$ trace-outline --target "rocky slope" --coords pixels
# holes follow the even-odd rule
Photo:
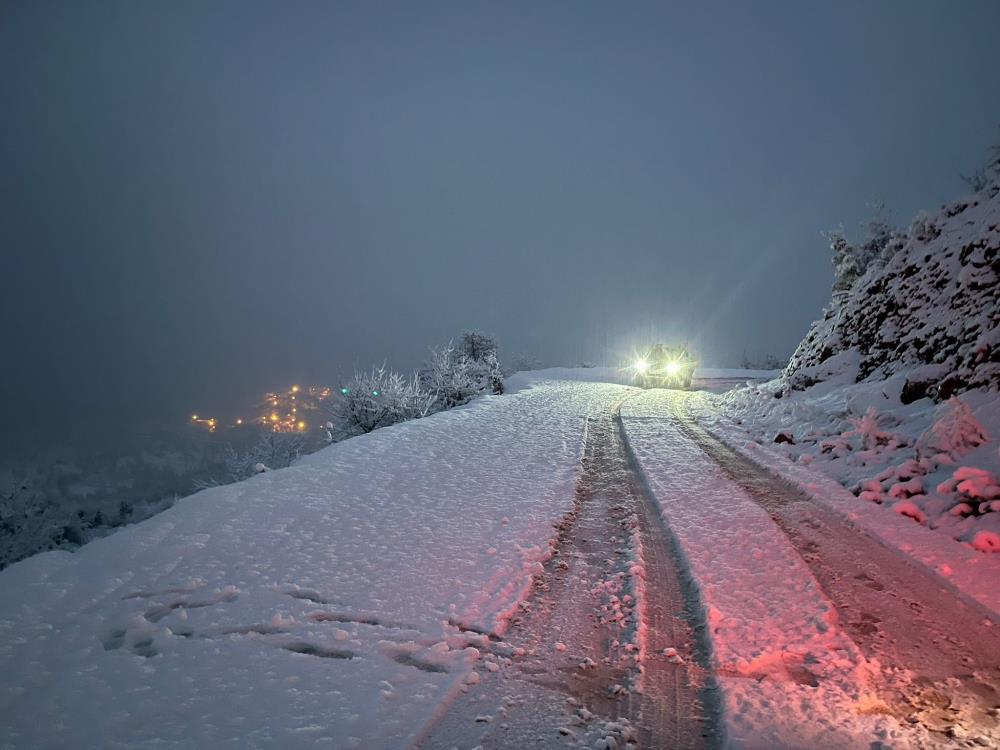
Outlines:
[[[973,388],[997,389],[1000,378],[1000,182],[995,181],[984,190],[941,209],[937,214],[916,219],[907,232],[896,237],[891,257],[875,260],[846,293],[837,294],[821,320],[815,322],[791,359],[784,378],[792,390],[799,390],[823,380],[830,370],[822,365],[839,353],[854,350],[861,356],[856,380],[882,380],[902,371],[909,373],[901,398],[906,403],[928,395],[937,402]]]

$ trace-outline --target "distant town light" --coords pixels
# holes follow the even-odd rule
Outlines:
[[[247,425],[258,425],[277,433],[304,431],[308,429],[308,421],[299,419],[298,407],[301,403],[303,412],[318,410],[320,400],[331,396],[331,388],[320,386],[303,386],[296,384],[283,393],[268,392],[264,394],[264,398],[260,413],[248,418],[233,418],[228,423],[214,417],[207,417],[197,413],[191,414],[192,424],[213,432],[219,429],[231,429]],[[340,392],[346,396],[349,392],[349,387],[342,387]],[[270,411],[265,408],[271,406]]]

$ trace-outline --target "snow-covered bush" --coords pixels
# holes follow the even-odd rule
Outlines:
[[[343,438],[369,433],[378,428],[425,416],[431,412],[435,401],[434,396],[424,389],[416,375],[409,379],[381,365],[368,372],[356,373],[353,380],[344,390],[343,398],[335,400],[331,415],[334,436]]]
[[[262,466],[266,469],[280,469],[289,466],[307,450],[307,436],[302,433],[279,433],[263,430],[257,442],[246,451],[241,452],[230,446],[226,447],[225,463],[228,482],[237,482],[261,472],[258,467]]]
[[[834,293],[847,293],[864,271],[864,265],[859,257],[856,246],[849,243],[842,229],[837,229],[830,232],[828,236],[832,257],[832,263],[834,267],[834,280],[833,289]]]
[[[471,373],[476,381],[479,392],[485,392],[497,395],[502,394],[504,389],[502,368],[497,353],[498,349],[496,342],[493,338],[476,331],[470,331],[463,334],[458,347],[458,353],[467,360]]]
[[[430,359],[421,372],[408,379],[384,366],[373,368],[370,372],[358,373],[350,384],[341,391],[343,397],[335,401],[327,430],[331,441],[367,433],[379,428],[464,404],[482,393],[503,394],[503,379],[495,341],[490,337],[475,331],[464,333],[457,345],[452,342],[439,349],[432,349]]]
[[[0,564],[0,568],[34,552],[57,547],[60,541],[60,519],[53,514],[54,505],[45,490],[43,479],[36,470],[26,470],[18,474],[8,471],[0,475]]]
[[[968,175],[960,175],[962,181],[969,187],[972,192],[978,192],[986,188],[992,181],[991,177],[987,172],[985,168],[980,168]]]
[[[868,224],[868,237],[861,243],[856,245],[849,242],[841,228],[828,233],[835,275],[833,289],[836,296],[848,293],[859,279],[863,277],[870,267],[884,265],[903,244],[906,235],[896,231],[884,218],[882,204],[875,204],[873,215]]]
[[[988,441],[989,437],[981,423],[977,420],[969,406],[957,397],[953,396],[935,411],[937,415],[931,426],[918,438],[917,447],[919,454],[930,457],[939,458],[939,463],[949,463]]]
[[[952,477],[938,485],[937,492],[942,495],[949,495],[957,492],[961,499],[961,504],[968,508],[968,514],[975,512],[982,514],[1000,509],[1000,481],[994,473],[987,470],[966,466],[962,466],[954,471]]]
[[[478,331],[467,331],[462,334],[458,348],[462,354],[472,361],[479,361],[491,354],[496,355],[498,347],[496,341],[491,337]]]
[[[430,359],[420,374],[420,385],[435,398],[435,408],[443,410],[467,403],[481,392],[478,378],[472,367],[472,362],[450,342],[447,346],[432,350]]]
[[[92,498],[76,496],[65,482],[65,467],[57,465],[29,464],[17,470],[7,469],[0,472],[0,569],[29,556],[45,550],[75,548],[98,536],[103,536],[116,527],[139,520],[172,504],[174,497],[165,497],[138,503],[121,500],[113,503],[101,495]]]
[[[484,393],[503,394],[503,375],[496,351],[496,344],[494,340],[478,332],[466,332],[457,346],[452,342],[441,348],[432,350],[431,357],[420,375],[421,386],[435,398],[435,409],[447,409],[463,404]]]
[[[881,445],[887,445],[892,437],[891,433],[880,430],[879,417],[874,407],[869,406],[863,416],[851,419],[854,429],[844,433],[844,437],[858,436],[861,438],[862,448],[866,450],[872,450]]]
[[[986,165],[976,169],[969,175],[960,175],[961,180],[975,193],[979,192],[991,187],[1000,180],[1000,141],[990,148],[991,154]]]

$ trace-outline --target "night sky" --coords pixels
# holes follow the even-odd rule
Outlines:
[[[1000,122],[999,2],[673,3],[45,2],[0,2],[0,283],[2,440],[57,433],[59,425],[127,418],[181,420],[192,410],[236,410],[264,390],[301,382],[334,382],[376,361],[409,371],[420,364],[428,349],[472,326],[496,335],[505,354],[524,352],[552,364],[610,360],[641,339],[688,339],[708,364],[736,364],[744,353],[789,355],[828,299],[832,273],[823,231],[841,225],[856,238],[874,200],[883,200],[899,224],[963,191],[959,176],[984,163]]]

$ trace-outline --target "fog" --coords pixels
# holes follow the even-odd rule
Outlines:
[[[963,190],[958,176],[982,164],[1000,122],[999,3],[869,3],[306,3],[4,2],[0,8],[0,213],[3,445],[117,427],[123,421],[179,423],[193,410],[236,411],[266,390],[300,382],[335,383],[376,361],[409,371],[435,346],[471,327],[496,335],[502,356],[523,353],[550,364],[611,361],[638,341],[688,340],[706,364],[733,365],[745,354],[788,356],[828,299],[832,274],[823,230],[842,225],[855,237],[877,199],[900,224]]]

